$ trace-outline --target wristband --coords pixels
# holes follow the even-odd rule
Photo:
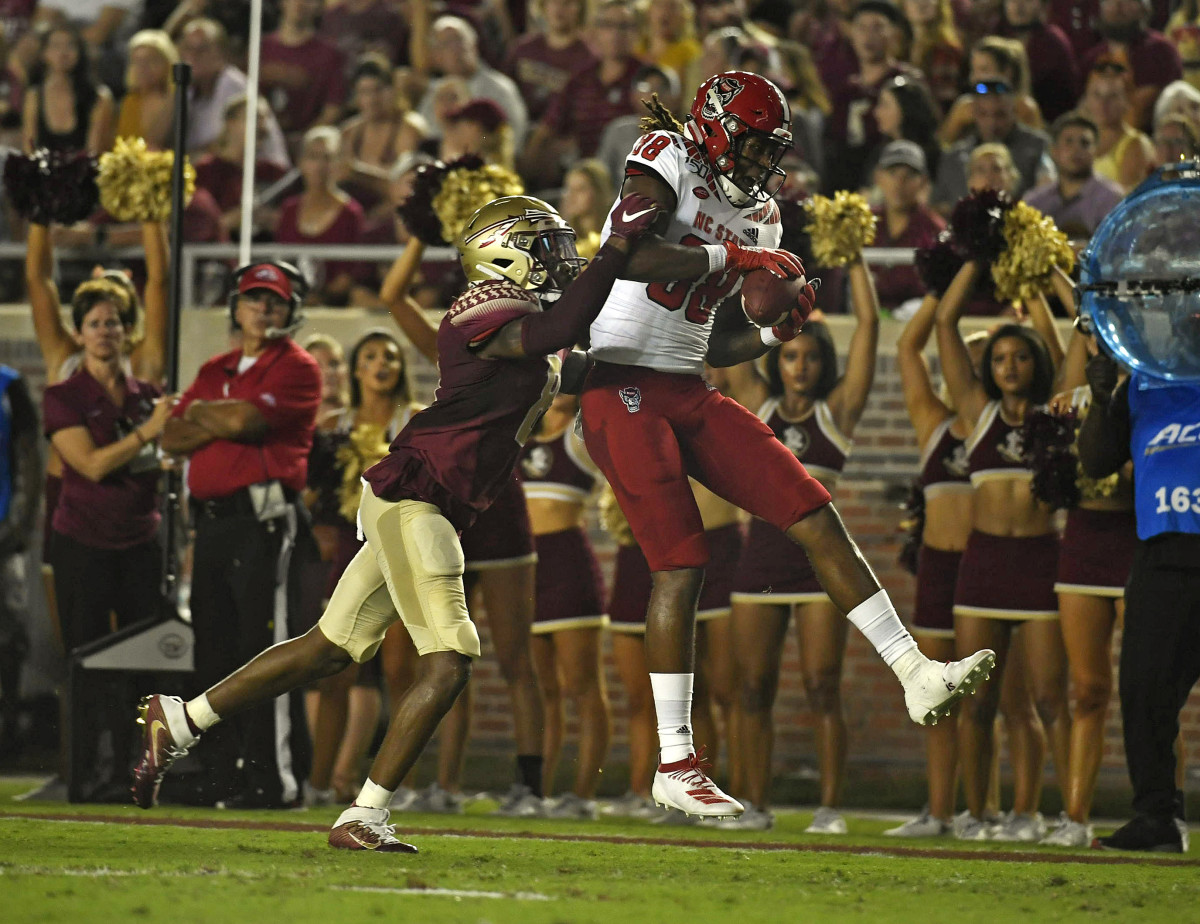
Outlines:
[[[773,347],[784,342],[775,335],[773,328],[768,328],[764,327],[760,329],[760,338],[763,344],[768,347]]]
[[[707,271],[711,274],[725,269],[726,265],[728,252],[724,244],[709,244],[702,245],[702,249],[707,253],[709,265]]]

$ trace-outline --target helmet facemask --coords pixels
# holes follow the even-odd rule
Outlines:
[[[540,232],[527,243],[520,238],[515,241],[515,245],[528,252],[534,263],[530,276],[534,289],[544,292],[562,292],[579,275],[587,261],[577,254],[575,232],[567,229],[554,229]]]
[[[728,158],[732,167],[719,175],[722,187],[733,205],[742,206],[753,202],[764,203],[774,196],[786,181],[786,172],[778,166],[791,147],[791,135],[785,132],[770,134],[749,128],[735,115],[727,113],[721,118],[731,140]]]

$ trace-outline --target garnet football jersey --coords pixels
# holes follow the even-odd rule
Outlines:
[[[542,309],[535,295],[506,282],[488,282],[472,287],[457,300],[442,320],[438,333],[439,383],[432,406],[417,413],[391,443],[389,455],[363,474],[377,496],[387,500],[416,499],[434,503],[459,531],[468,527],[510,479],[521,448],[560,388],[561,361],[557,355],[519,359],[487,359],[478,352],[496,331],[512,320]]]
[[[715,309],[721,301],[740,290],[742,275],[731,269],[696,278],[652,283],[618,279],[591,330],[591,354],[599,360],[677,373],[701,374]],[[739,209],[730,204],[720,190],[702,150],[690,140],[676,133],[659,130],[641,136],[627,159],[627,174],[655,175],[674,190],[678,202],[663,239],[693,247],[729,240],[745,246],[779,248],[782,232],[778,209],[773,201]],[[601,237],[609,237],[611,211]]]

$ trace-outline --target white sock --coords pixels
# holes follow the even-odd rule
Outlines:
[[[902,624],[886,591],[882,589],[856,607],[848,614],[848,618],[872,644],[888,666],[902,679],[917,665],[924,663],[924,656],[920,654],[915,641]],[[916,655],[916,660],[906,655]]]
[[[395,791],[388,790],[377,784],[368,777],[354,803],[358,806],[379,809],[388,809]]]
[[[211,707],[206,694],[202,694],[184,705],[188,716],[200,732],[204,732],[219,722],[220,718]]]
[[[691,713],[694,673],[667,674],[663,673],[649,673],[657,717],[657,725],[660,744],[660,762],[666,764],[685,759],[694,753],[691,724]]]

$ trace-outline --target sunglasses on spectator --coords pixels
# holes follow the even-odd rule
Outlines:
[[[1011,94],[1012,88],[1006,82],[1000,81],[982,81],[974,83],[970,91],[976,95],[1002,95]]]

